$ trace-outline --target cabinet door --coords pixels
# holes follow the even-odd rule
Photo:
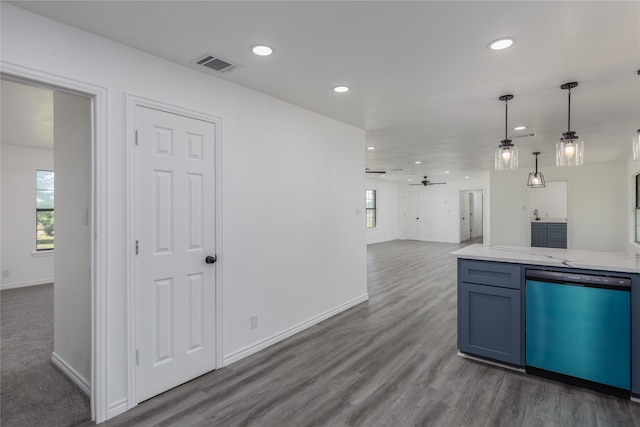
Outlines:
[[[566,224],[547,224],[547,246],[551,248],[567,248],[567,228]]]
[[[547,229],[546,224],[540,223],[531,223],[531,247],[547,247]]]
[[[461,282],[458,287],[458,347],[462,352],[484,357],[515,365],[522,366],[522,328],[520,290],[472,284]]]

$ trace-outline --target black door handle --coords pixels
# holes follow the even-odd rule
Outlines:
[[[205,258],[205,262],[208,264],[214,264],[217,260],[217,256],[215,255],[213,256],[208,256]]]

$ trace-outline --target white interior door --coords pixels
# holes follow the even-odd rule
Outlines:
[[[135,283],[136,359],[136,400],[140,402],[214,369],[216,365],[215,354],[215,264],[205,262],[207,256],[215,256],[215,161],[214,157],[215,124],[136,105],[135,116],[137,143],[135,150],[135,236],[136,242]]]
[[[404,237],[405,240],[420,240],[420,192],[407,192],[405,198]]]
[[[469,191],[461,191],[460,194],[460,242],[465,241],[470,239],[469,200]]]

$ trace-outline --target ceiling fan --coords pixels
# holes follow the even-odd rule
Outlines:
[[[377,170],[371,170],[370,168],[366,168],[366,173],[385,174],[386,172],[387,171]]]
[[[446,184],[446,182],[432,182],[427,179],[427,176],[424,176],[424,180],[419,184],[408,184],[411,185],[422,185],[426,187],[427,186],[438,184]]]

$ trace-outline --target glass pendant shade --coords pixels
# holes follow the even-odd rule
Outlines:
[[[632,146],[633,150],[633,160],[640,160],[640,129],[638,129],[638,130],[635,137],[634,137]]]
[[[584,143],[582,140],[574,139],[563,139],[556,144],[556,166],[578,166],[583,164],[584,152]]]
[[[495,170],[499,171],[503,171],[514,170],[518,168],[518,149],[513,145],[508,145],[503,143],[497,148],[495,155]]]
[[[527,184],[529,187],[536,188],[543,188],[547,185],[545,183],[544,176],[539,172],[535,172],[537,173],[531,172],[529,176]]]

